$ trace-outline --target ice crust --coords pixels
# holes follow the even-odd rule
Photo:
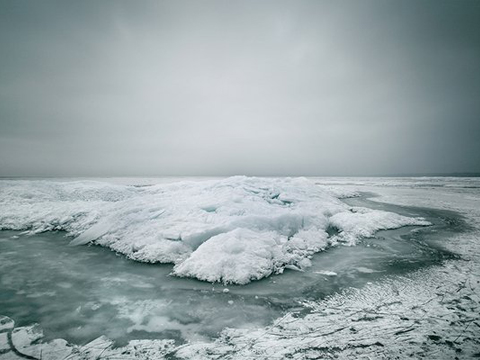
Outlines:
[[[225,179],[193,182],[180,182],[139,187],[87,181],[65,182],[43,181],[0,181],[0,229],[23,230],[33,233],[56,230],[66,231],[73,238],[72,245],[92,243],[108,247],[134,260],[148,262],[174,263],[173,274],[213,282],[243,284],[281,272],[286,268],[302,270],[309,266],[311,255],[339,242],[354,245],[359,238],[372,236],[378,230],[396,228],[409,225],[429,225],[424,219],[407,217],[388,212],[350,207],[338,200],[333,194],[304,178],[265,178],[234,177]],[[330,228],[338,229],[338,234],[329,237],[326,231]]]

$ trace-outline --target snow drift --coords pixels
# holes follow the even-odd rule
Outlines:
[[[339,242],[353,246],[359,238],[372,236],[378,230],[396,228],[409,225],[429,225],[424,219],[406,217],[387,212],[347,206],[330,193],[304,178],[287,178],[275,179],[240,177],[196,182],[181,182],[143,187],[114,185],[89,181],[71,182],[36,181],[0,181],[0,229],[25,230],[31,233],[62,230],[72,237],[72,245],[92,243],[108,247],[136,261],[174,263],[173,275],[192,277],[205,281],[243,284],[283,271],[286,267],[301,270],[309,267],[311,255]],[[338,229],[338,234],[329,237],[326,231],[330,228]]]

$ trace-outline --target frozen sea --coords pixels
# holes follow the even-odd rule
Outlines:
[[[441,358],[480,356],[479,253],[480,178],[331,178],[283,179],[231,178],[144,178],[0,180],[0,316],[0,359],[21,358],[25,355],[40,359],[153,358],[368,358],[416,357]]]

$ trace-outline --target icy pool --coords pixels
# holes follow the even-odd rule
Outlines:
[[[442,242],[453,232],[460,232],[465,226],[461,218],[454,213],[426,209],[402,207],[371,202],[362,197],[345,200],[351,206],[362,206],[395,212],[407,216],[422,216],[434,225],[429,227],[405,227],[395,230],[379,231],[374,238],[361,240],[356,246],[338,246],[314,255],[312,259],[312,266],[303,272],[293,270],[242,286],[227,286],[207,283],[193,279],[170,276],[173,266],[168,264],[146,264],[133,261],[99,246],[69,246],[70,239],[62,232],[49,232],[28,236],[16,231],[0,231],[0,314],[16,319],[16,327],[38,322],[43,329],[46,339],[63,338],[75,344],[84,344],[102,335],[106,335],[120,345],[132,339],[168,338],[180,341],[213,339],[225,327],[244,328],[264,326],[288,311],[306,311],[302,306],[303,301],[323,298],[346,287],[358,287],[386,276],[395,276],[418,268],[437,264],[456,255],[442,249]]]

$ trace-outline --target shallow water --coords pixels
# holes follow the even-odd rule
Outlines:
[[[347,287],[358,287],[387,275],[399,275],[422,267],[437,264],[456,255],[442,249],[442,243],[454,232],[463,231],[466,227],[461,217],[451,212],[402,207],[371,202],[364,197],[345,200],[351,205],[381,209],[411,216],[423,216],[435,225],[426,228],[410,227],[377,233],[375,238],[362,240],[356,247],[340,246],[315,255],[312,259],[313,266],[304,272],[286,270],[284,274],[274,276],[243,286],[225,286],[169,276],[172,265],[137,263],[98,246],[71,247],[63,233],[47,233],[31,236],[9,231],[0,231],[0,314],[16,319],[17,327],[39,322],[44,331],[46,339],[63,338],[73,343],[84,344],[103,334],[122,345],[130,339],[173,338],[179,341],[214,338],[224,327],[256,327],[266,325],[286,312],[302,308],[300,302],[310,299],[319,299]]]

